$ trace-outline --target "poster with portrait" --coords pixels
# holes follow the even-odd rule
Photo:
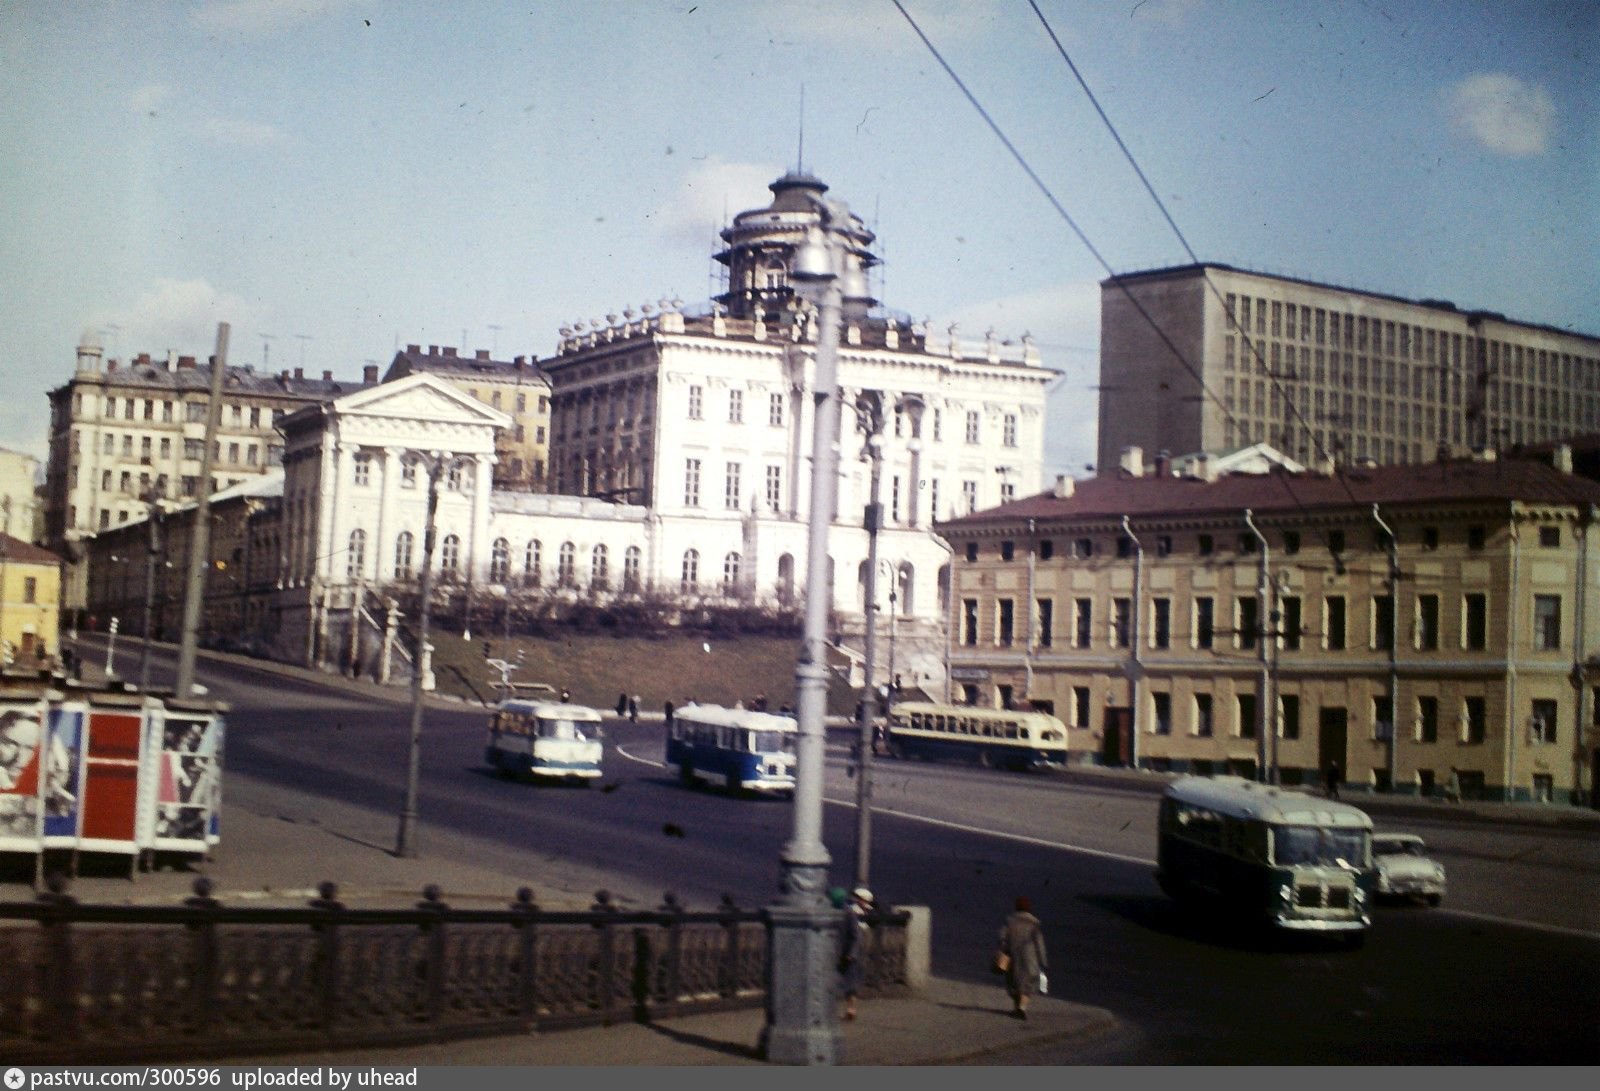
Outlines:
[[[209,843],[220,792],[220,719],[211,715],[168,712],[160,721],[161,738],[157,764],[153,846],[156,850],[204,853]]]
[[[83,748],[87,709],[82,704],[53,704],[49,713],[49,747],[45,755],[43,805],[43,843],[45,848],[75,848],[79,834],[80,802],[82,796]]]
[[[41,849],[42,827],[42,756],[50,744],[45,729],[46,703],[36,699],[31,701],[0,703],[0,851],[36,853]]]

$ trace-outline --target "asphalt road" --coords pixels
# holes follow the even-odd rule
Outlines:
[[[1018,1063],[1593,1063],[1600,1058],[1600,927],[1595,924],[1600,856],[1592,840],[1513,828],[1425,829],[1452,874],[1445,911],[1386,906],[1362,951],[1303,944],[1265,946],[1215,923],[1189,919],[1159,893],[1152,878],[1154,796],[971,768],[883,761],[877,779],[872,882],[884,900],[932,907],[934,971],[948,977],[982,980],[995,931],[1016,894],[1029,894],[1045,922],[1053,992],[1117,1012],[1132,1032],[1099,1045],[1039,1049],[1005,1059]],[[792,831],[789,804],[685,789],[662,767],[660,725],[609,725],[603,785],[588,789],[538,786],[496,779],[483,763],[484,711],[429,709],[422,752],[421,845],[438,829],[505,867],[509,890],[525,878],[570,868],[608,876],[625,902],[653,904],[669,889],[693,907],[710,907],[725,892],[744,905],[761,905],[776,896],[781,846]],[[397,810],[407,761],[408,719],[405,702],[380,703],[306,682],[206,663],[201,677],[232,706],[226,765],[265,791],[280,785],[286,806]],[[830,747],[824,830],[837,882],[847,885],[853,871],[854,789],[843,747]],[[154,676],[162,678],[167,657],[158,651]]]

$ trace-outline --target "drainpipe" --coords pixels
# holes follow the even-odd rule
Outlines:
[[[1391,619],[1389,649],[1389,734],[1388,757],[1389,791],[1394,792],[1397,786],[1399,682],[1398,675],[1399,596],[1398,587],[1400,572],[1395,533],[1381,517],[1378,503],[1372,506],[1372,517],[1386,536],[1388,560],[1388,579],[1391,602]]]
[[[1600,507],[1590,503],[1581,514],[1579,524],[1579,546],[1576,569],[1575,600],[1575,626],[1573,664],[1571,676],[1575,691],[1575,731],[1573,749],[1573,786],[1575,795],[1583,791],[1584,763],[1583,741],[1586,733],[1586,720],[1585,715],[1587,692],[1585,684],[1584,667],[1587,651],[1585,637],[1586,600],[1588,596],[1587,564],[1590,545],[1590,529],[1600,514]]]
[[[1133,533],[1128,515],[1122,517],[1122,531],[1133,543],[1135,554],[1133,589],[1130,611],[1130,655],[1127,668],[1129,692],[1130,717],[1129,722],[1129,767],[1135,769],[1139,768],[1139,711],[1142,705],[1139,684],[1142,677],[1142,664],[1140,656],[1140,620],[1142,609],[1142,582],[1143,550],[1141,541]]]
[[[1503,795],[1506,802],[1513,802],[1515,797],[1514,781],[1516,726],[1516,708],[1518,673],[1517,667],[1519,648],[1517,640],[1518,620],[1521,614],[1520,601],[1520,530],[1513,511],[1508,522],[1512,544],[1510,593],[1508,607],[1509,614],[1507,667],[1508,675],[1507,740],[1503,771],[1504,782]]]
[[[1257,780],[1262,783],[1270,783],[1275,779],[1271,774],[1274,767],[1273,727],[1276,719],[1270,712],[1273,700],[1267,626],[1265,621],[1269,607],[1270,580],[1268,543],[1254,522],[1252,509],[1245,509],[1244,523],[1257,540],[1259,551],[1257,593],[1258,601],[1256,625],[1260,666],[1258,689],[1257,729],[1258,733],[1258,761]]]
[[[1037,629],[1037,600],[1035,596],[1035,579],[1037,544],[1034,536],[1036,532],[1036,521],[1031,518],[1027,521],[1028,545],[1027,588],[1027,606],[1031,620],[1029,633],[1024,645],[1024,660],[1025,678],[1024,699],[1031,702],[1034,677],[1032,655]]]

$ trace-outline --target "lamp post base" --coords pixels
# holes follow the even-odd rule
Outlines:
[[[767,1019],[760,1041],[761,1054],[768,1062],[795,1065],[833,1065],[838,1063],[841,1039],[838,1023],[838,913],[817,897],[814,905],[775,904],[768,911],[770,921],[768,959],[770,974],[766,1008]]]

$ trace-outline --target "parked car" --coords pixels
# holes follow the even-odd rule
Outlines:
[[[1379,897],[1397,900],[1422,900],[1432,907],[1440,904],[1446,889],[1445,867],[1428,856],[1423,839],[1416,835],[1393,833],[1374,833],[1372,840],[1372,854],[1377,874],[1375,892]]]

